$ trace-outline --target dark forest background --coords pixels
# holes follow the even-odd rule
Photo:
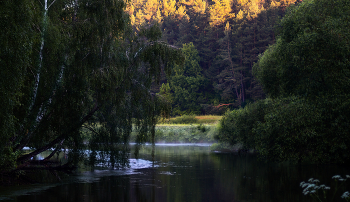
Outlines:
[[[162,80],[163,85],[155,88],[161,88],[161,93],[167,94],[173,106],[172,115],[195,114],[221,114],[228,109],[243,107],[248,103],[266,98],[261,86],[253,75],[252,68],[259,55],[267,49],[269,45],[274,44],[276,33],[276,26],[285,13],[287,7],[292,4],[296,4],[302,2],[297,0],[178,0],[143,0],[131,0],[128,4],[126,11],[129,13],[134,31],[138,32],[144,27],[158,24],[162,32],[162,40],[170,44],[182,48],[186,58],[184,69],[176,66],[170,78]]]

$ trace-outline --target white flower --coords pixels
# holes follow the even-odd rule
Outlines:
[[[350,178],[350,175],[346,175],[346,178]]]
[[[341,197],[342,198],[349,198],[350,196],[350,194],[347,190],[346,193],[345,191]]]
[[[309,182],[313,182],[313,178],[311,178],[307,181]]]
[[[304,181],[300,183],[300,186],[302,186],[306,183]]]
[[[303,193],[305,194],[303,195],[307,195],[309,192],[309,191],[307,191]]]
[[[313,193],[316,193],[316,190],[314,190],[310,191],[311,195]]]
[[[336,175],[331,178],[333,179],[341,179],[341,176],[340,175]]]
[[[323,189],[325,189],[329,190],[330,188],[331,187],[326,187]]]
[[[323,185],[325,184],[318,186],[323,189],[327,186]]]
[[[321,182],[317,179],[314,179],[313,181],[314,183],[318,183]]]
[[[304,183],[301,187],[303,188],[309,185],[309,183]]]
[[[346,179],[339,179],[339,181],[346,181]]]

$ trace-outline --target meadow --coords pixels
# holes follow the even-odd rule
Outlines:
[[[167,119],[160,119],[156,126],[155,133],[155,142],[158,143],[212,143],[216,142],[214,137],[218,132],[218,123],[222,116],[214,116],[210,115],[204,116],[185,115],[178,117],[174,117]],[[130,137],[130,142],[134,142],[136,139],[137,131],[133,131]]]

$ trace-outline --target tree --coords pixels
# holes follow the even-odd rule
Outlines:
[[[199,58],[198,53],[193,44],[193,43],[183,45],[182,51],[185,57],[184,66],[182,69],[180,66],[174,67],[174,74],[170,80],[170,86],[173,91],[174,101],[174,106],[173,108],[174,114],[192,114],[190,113],[201,114],[201,108],[200,104],[204,104],[209,97],[208,92],[211,91],[209,83],[207,79],[203,77],[199,63]]]
[[[210,16],[210,22],[211,26],[216,26],[216,27],[224,24],[233,17],[234,17],[234,13],[232,13],[232,9],[231,6],[232,6],[229,0],[214,0],[214,4],[210,6],[209,10]]]
[[[154,0],[150,0],[146,1],[144,6],[143,8],[144,18],[149,22],[150,22],[156,18],[157,17],[157,13],[159,9],[158,10],[159,6],[160,6],[158,1]]]
[[[18,4],[11,2],[1,2],[1,10],[0,17],[7,31],[1,33],[0,43],[4,44],[0,62],[1,74],[0,96],[5,103],[6,108],[1,114],[1,119],[6,119],[11,127],[0,132],[1,138],[5,140],[0,145],[0,155],[1,173],[29,169],[71,169],[84,154],[83,136],[80,128],[85,127],[91,131],[90,148],[90,161],[103,160],[93,158],[97,153],[101,156],[107,155],[112,166],[123,166],[126,162],[126,153],[125,147],[134,122],[141,132],[139,143],[143,140],[142,136],[149,130],[154,132],[156,118],[166,106],[155,93],[150,91],[152,82],[159,82],[162,67],[169,75],[171,66],[175,63],[180,64],[182,56],[179,50],[160,41],[161,32],[157,26],[140,29],[139,35],[134,35],[128,26],[129,18],[124,12],[124,1],[115,0],[103,1],[86,0],[64,1],[49,1]],[[41,165],[46,164],[48,159],[62,149],[69,148],[69,164],[53,167],[37,167],[37,162],[32,162],[31,157],[53,148],[49,157],[41,161]],[[23,147],[33,148],[29,154],[22,154]],[[98,131],[90,127],[94,123],[99,123],[101,127]],[[7,80],[9,72],[15,72],[14,80]],[[13,87],[4,89],[2,84]],[[114,146],[117,144],[124,145],[122,148]],[[19,38],[8,38],[12,35]],[[106,147],[102,150],[102,144]]]
[[[349,22],[350,2],[343,0],[315,0],[304,2],[287,10],[287,14],[280,23],[280,28],[276,43],[268,48],[260,57],[254,68],[255,73],[262,84],[269,98],[264,101],[257,102],[242,109],[227,113],[221,124],[221,130],[217,138],[232,143],[242,142],[246,148],[255,148],[266,160],[279,161],[291,160],[297,162],[304,161],[322,163],[348,163],[350,159],[349,117],[350,111],[350,93],[346,90],[349,86],[350,80],[349,74],[350,64],[347,57],[350,53],[349,38]]]
[[[242,125],[249,125],[250,133],[254,140],[248,142],[255,147],[265,159],[278,161],[291,160],[300,162],[304,160],[322,163],[334,162],[339,163],[348,163],[350,159],[349,117],[350,111],[350,95],[348,91],[350,80],[349,74],[350,64],[348,60],[349,50],[349,22],[350,2],[343,0],[316,0],[312,1],[306,1],[288,10],[286,16],[281,20],[279,35],[275,44],[269,47],[260,58],[254,69],[265,90],[270,98],[261,106],[261,103],[254,104],[252,108],[248,108],[239,113],[244,119],[234,118],[235,122],[245,120]],[[249,110],[260,105],[260,116],[256,117],[255,110]],[[225,135],[226,126],[223,126],[223,135]],[[245,136],[241,133],[237,137]]]
[[[349,51],[349,45],[348,41],[349,37],[349,21],[346,16],[350,5],[345,1],[330,1],[328,2],[317,0],[316,1],[306,2],[295,8],[290,10],[287,16],[282,19],[279,37],[275,45],[271,46],[260,58],[255,71],[260,78],[266,92],[272,97],[294,95],[306,97],[315,97],[326,96],[327,94],[338,95],[343,95],[348,94],[349,81],[348,74],[349,62],[347,58]]]
[[[166,17],[170,16],[174,16],[176,11],[176,1],[174,0],[164,0],[163,3],[163,15]]]
[[[14,110],[21,105],[20,100],[23,95],[20,90],[25,84],[25,73],[28,68],[30,68],[30,57],[32,53],[33,44],[30,42],[38,38],[33,34],[33,28],[31,25],[31,21],[34,16],[28,1],[22,1],[16,4],[9,1],[0,1],[0,20],[1,24],[0,43],[0,66],[1,70],[0,85],[0,132],[2,140],[8,140],[16,130],[17,124],[17,119],[14,114]],[[14,153],[7,141],[1,141],[0,146],[0,168],[7,169],[13,167],[16,163],[15,161],[20,152]]]

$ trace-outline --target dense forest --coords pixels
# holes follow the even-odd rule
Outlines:
[[[286,8],[292,4],[296,4],[302,1],[290,0],[216,0],[212,1],[194,0],[165,0],[161,1],[151,0],[133,0],[128,3],[126,10],[130,17],[134,31],[138,32],[141,28],[153,24],[159,24],[162,31],[162,40],[172,45],[183,48],[186,59],[184,70],[180,71],[174,71],[170,78],[161,81],[168,84],[172,95],[173,115],[191,114],[221,114],[228,108],[236,108],[266,97],[261,86],[251,72],[253,65],[258,59],[258,55],[264,52],[268,46],[275,42],[276,26],[285,13]]]

